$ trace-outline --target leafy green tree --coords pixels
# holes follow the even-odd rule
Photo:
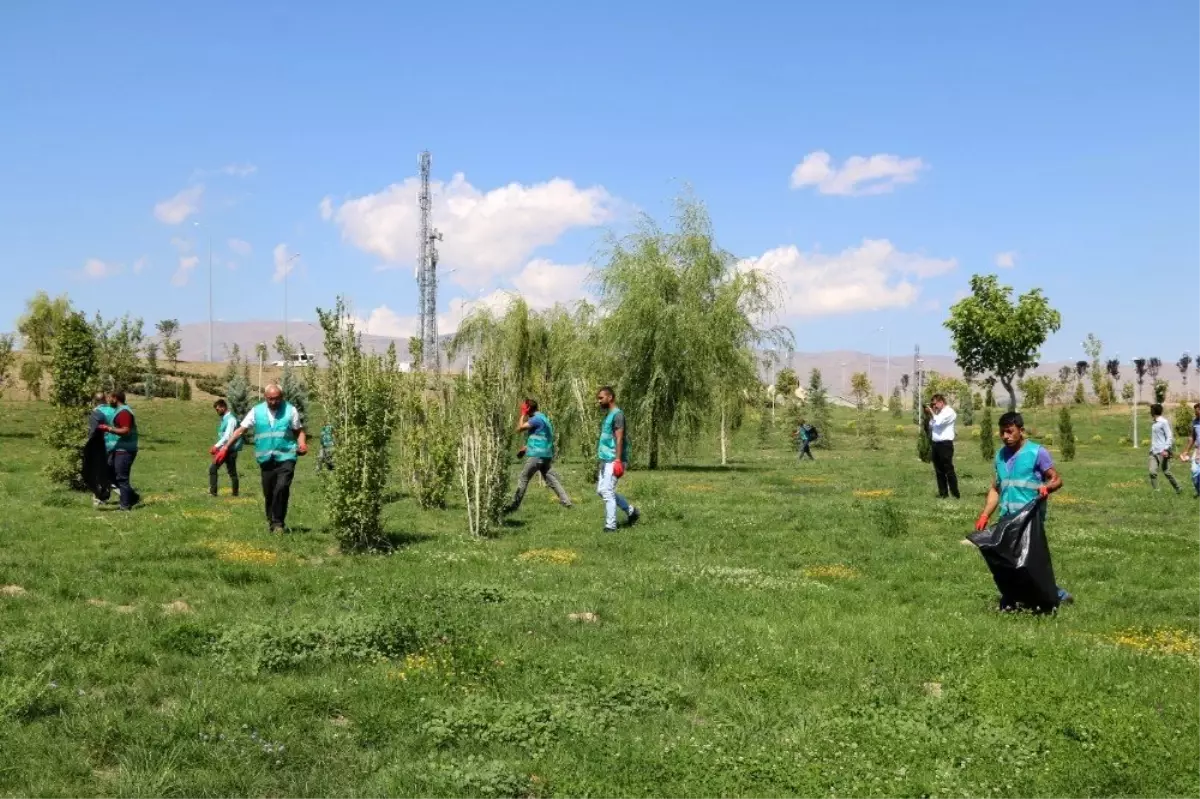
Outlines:
[[[459,419],[459,440],[456,469],[466,505],[469,532],[474,536],[491,537],[498,533],[508,496],[509,475],[508,470],[509,455],[513,437],[512,407],[508,401],[514,394],[511,386],[506,385],[504,374],[485,358],[473,373],[473,380],[460,380],[455,390]]]
[[[806,399],[807,412],[809,417],[808,421],[819,431],[819,437],[813,446],[823,449],[831,448],[830,440],[832,432],[831,418],[827,390],[822,381],[822,376],[819,369],[815,368],[811,370]]]
[[[7,334],[5,335],[0,335],[0,396],[2,396],[4,388],[8,386],[10,372],[15,361],[14,342],[14,337]]]
[[[1122,386],[1121,394],[1122,400],[1128,404],[1132,404],[1135,398],[1135,391],[1134,384],[1129,381],[1125,381]]]
[[[932,442],[928,418],[923,419],[918,429],[917,444],[917,453],[920,460],[925,463],[930,463],[932,459]]]
[[[992,408],[997,406],[994,393],[994,388],[996,381],[996,377],[990,376],[983,380],[985,387],[984,408]]]
[[[888,401],[888,410],[893,418],[900,418],[903,414],[901,387],[896,385],[893,389]]]
[[[190,401],[192,398],[192,388],[189,379],[185,377],[180,385],[180,388],[178,398],[182,401]]]
[[[258,379],[257,384],[253,393],[257,397],[261,397],[264,390],[264,370],[265,364],[269,356],[269,350],[265,342],[259,342],[256,346],[256,356],[258,364]]]
[[[1174,431],[1177,437],[1186,442],[1191,434],[1192,430],[1192,421],[1194,417],[1192,406],[1189,402],[1180,402],[1176,407],[1174,423]]]
[[[960,367],[973,373],[989,373],[995,375],[1008,393],[1010,410],[1016,409],[1015,378],[1037,367],[1040,348],[1050,333],[1061,328],[1061,315],[1051,307],[1039,288],[1021,295],[1015,304],[1011,301],[1012,287],[1001,286],[996,276],[974,275],[970,282],[972,294],[952,306],[950,317],[944,324],[951,334],[957,362]]]
[[[102,384],[107,390],[124,389],[136,382],[140,369],[139,358],[144,337],[142,318],[132,318],[127,314],[121,318],[106,321],[97,312],[92,323],[96,341],[99,372]]]
[[[784,368],[777,373],[775,385],[776,395],[788,400],[794,398],[796,390],[799,388],[799,380],[795,371],[790,368]]]
[[[1188,372],[1192,362],[1191,356],[1186,351],[1176,363],[1177,368],[1179,369],[1185,394],[1190,398],[1190,394],[1188,391]]]
[[[156,329],[161,341],[162,354],[168,362],[173,373],[178,370],[178,362],[181,349],[181,343],[178,338],[180,327],[178,320],[174,319],[163,319],[156,323]]]
[[[1023,399],[1022,406],[1027,409],[1042,407],[1045,403],[1052,382],[1051,378],[1040,375],[1026,377],[1020,380],[1017,385],[1021,392]]]
[[[634,438],[645,441],[650,469],[657,468],[662,450],[676,450],[694,441],[708,419],[728,417],[720,408],[731,395],[750,386],[752,354],[746,352],[752,345],[773,339],[783,344],[791,335],[781,328],[761,329],[756,321],[770,316],[779,296],[777,285],[763,272],[738,270],[736,258],[716,245],[710,221],[704,206],[688,197],[677,202],[674,231],[666,232],[644,217],[636,233],[611,243],[606,261],[598,275],[605,317],[605,342],[621,371],[617,385]]]
[[[1088,358],[1088,371],[1094,394],[1103,405],[1105,400],[1104,387],[1104,369],[1102,360],[1103,344],[1101,340],[1092,333],[1088,334],[1082,346]]]
[[[1060,409],[1058,426],[1062,460],[1065,461],[1072,461],[1076,453],[1076,440],[1073,431],[1072,421],[1070,411],[1066,405]]]
[[[985,462],[991,463],[995,455],[994,431],[991,407],[985,405],[981,419],[980,425],[980,446],[981,454]]]
[[[400,424],[403,435],[403,461],[419,505],[425,509],[446,508],[448,491],[453,487],[455,460],[459,444],[456,418],[452,404],[452,388],[442,376],[419,372],[400,376],[401,392],[401,407]]]
[[[248,366],[242,356],[238,345],[234,344],[232,348],[228,353],[224,378],[224,393],[230,409],[238,419],[244,418],[251,408],[250,387],[248,377]]]
[[[82,488],[81,469],[82,449],[86,432],[86,416],[93,392],[99,385],[97,369],[97,346],[93,329],[81,313],[71,312],[58,323],[53,339],[53,350],[51,355],[52,383],[50,398],[54,408],[51,418],[42,428],[42,437],[51,455],[43,473],[54,483],[76,489]]]
[[[386,357],[365,353],[341,297],[332,312],[317,310],[324,336],[327,367],[323,372],[321,394],[325,411],[337,432],[337,466],[325,482],[329,523],[343,550],[359,551],[385,548],[389,542],[382,525],[382,505],[390,470],[390,443],[397,424],[399,410],[394,349],[390,349]]]
[[[151,398],[158,396],[159,378],[158,356],[159,342],[152,341],[145,344],[145,360],[146,370],[143,377],[145,396]]]
[[[851,375],[851,395],[855,401],[856,408],[861,411],[868,403],[868,399],[872,392],[872,387],[868,377],[865,372],[857,372]]]
[[[23,340],[23,350],[40,360],[49,359],[53,354],[55,339],[64,323],[73,311],[69,300],[65,294],[53,299],[44,291],[39,291],[26,302],[26,312],[18,319],[17,330]]]

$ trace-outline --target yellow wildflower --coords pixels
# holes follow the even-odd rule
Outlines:
[[[573,550],[563,549],[534,549],[521,553],[518,557],[520,561],[547,563],[562,565],[569,565],[579,560],[579,553]]]
[[[891,489],[877,489],[873,490],[855,490],[853,493],[855,497],[862,498],[876,498],[889,497],[894,495],[894,491]]]
[[[861,575],[856,569],[839,564],[834,564],[830,565],[826,565],[807,567],[801,571],[808,579],[819,579],[823,578],[832,579],[852,579]]]
[[[204,543],[207,547],[217,552],[217,557],[224,561],[234,563],[252,563],[262,565],[271,565],[277,563],[278,555],[274,551],[257,548],[242,542],[233,542],[211,541]]]
[[[1183,655],[1194,657],[1200,655],[1200,639],[1194,631],[1168,628],[1159,628],[1146,631],[1131,629],[1119,632],[1106,639],[1118,645],[1149,654]]]

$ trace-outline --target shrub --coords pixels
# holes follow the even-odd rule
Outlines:
[[[1076,452],[1076,444],[1070,412],[1068,406],[1063,406],[1060,411],[1059,418],[1059,435],[1061,439],[1061,455],[1063,461],[1070,461],[1074,459]]]
[[[888,401],[888,409],[891,415],[895,418],[899,418],[902,414],[902,406],[901,395],[899,387],[894,387]]]
[[[1131,438],[1127,436],[1123,436],[1119,438],[1118,443],[1121,446],[1129,446],[1132,442]]]
[[[188,378],[185,377],[180,387],[178,398],[183,401],[190,401],[192,398],[192,388]]]
[[[980,439],[982,435],[979,427],[976,427],[971,430],[971,437],[974,439]]]
[[[36,400],[40,400],[42,396],[42,383],[44,368],[40,360],[34,357],[28,357],[22,363],[19,369],[19,376],[29,394]]]
[[[382,527],[382,502],[390,468],[389,450],[399,411],[396,389],[394,350],[390,350],[387,358],[363,352],[360,339],[348,317],[343,299],[339,297],[334,312],[317,311],[324,332],[327,369],[322,373],[325,410],[337,433],[336,467],[325,482],[329,523],[343,550],[381,549],[387,543]]]
[[[906,519],[898,506],[889,499],[874,505],[872,509],[872,515],[875,528],[882,536],[892,538],[904,536],[908,531]]]
[[[195,379],[195,387],[201,391],[215,397],[223,397],[225,394],[225,383],[218,378],[212,377],[202,377]]]
[[[820,369],[813,369],[810,374],[810,379],[806,400],[808,421],[818,429],[820,436],[813,447],[820,449],[828,449],[832,447],[831,441],[832,427],[826,388],[823,384]]]
[[[1153,391],[1155,402],[1161,403],[1165,403],[1169,389],[1169,385],[1167,381],[1162,379],[1156,379],[1153,386]]]
[[[995,432],[992,419],[991,406],[986,406],[982,413],[980,425],[980,451],[984,460],[989,463],[994,459],[996,450],[994,440]]]
[[[81,313],[71,313],[65,318],[55,338],[52,359],[53,383],[50,398],[55,407],[55,414],[41,429],[42,437],[51,454],[43,472],[53,483],[75,489],[83,489],[81,476],[82,450],[86,434],[86,411],[93,391],[98,385],[96,362],[96,343],[94,333]]]
[[[930,463],[932,459],[932,443],[928,426],[927,424],[923,423],[919,428],[917,439],[917,451],[919,459],[925,463]]]
[[[845,425],[846,430],[851,431],[856,431],[858,426],[856,420],[848,420]]]
[[[477,364],[475,380],[460,381],[456,394],[460,409],[460,433],[457,454],[457,471],[465,499],[470,533],[476,536],[493,536],[499,528],[507,499],[509,476],[507,466],[512,437],[512,427],[506,412],[508,394],[502,376],[487,362]]]
[[[867,449],[872,450],[878,450],[882,448],[877,417],[875,412],[871,410],[867,410],[863,412],[865,415],[863,429],[866,440],[865,444]]]
[[[453,483],[456,450],[459,442],[455,434],[456,426],[451,407],[448,387],[443,386],[438,396],[432,397],[425,391],[424,372],[412,376],[402,404],[405,458],[411,469],[409,476],[420,507],[427,509],[446,507],[447,495]]]
[[[152,387],[148,387],[146,383],[137,383],[127,389],[131,393],[146,397],[152,396],[156,398],[174,398],[178,397],[180,390],[180,384],[175,381],[159,377],[154,383]]]
[[[1194,415],[1191,405],[1185,402],[1178,403],[1175,413],[1174,426],[1175,435],[1186,442],[1192,433],[1192,426]]]
[[[1091,442],[1095,444],[1103,444],[1103,437],[1097,434],[1091,438]]]
[[[1054,444],[1055,439],[1053,433],[1046,433],[1042,438],[1042,443],[1049,446]]]

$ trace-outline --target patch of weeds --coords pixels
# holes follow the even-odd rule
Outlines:
[[[602,730],[599,719],[579,704],[560,700],[537,702],[499,700],[487,697],[471,696],[461,705],[441,708],[421,728],[436,746],[445,747],[468,742],[475,744],[507,744],[534,753],[543,752],[554,740]]]
[[[22,722],[29,722],[43,717],[60,714],[63,710],[58,683],[46,680],[43,672],[34,677],[27,679],[7,677],[0,679],[0,719],[10,718]]]
[[[158,641],[159,647],[191,656],[202,656],[208,648],[214,644],[216,637],[212,631],[200,625],[190,622],[185,622],[169,626],[159,634]]]
[[[886,501],[875,505],[871,509],[871,514],[873,525],[878,533],[885,537],[893,538],[905,536],[908,531],[908,525],[903,513],[895,503],[890,501]]]
[[[75,505],[75,495],[67,491],[55,491],[44,496],[41,502],[42,507],[55,508],[65,508]]]
[[[553,795],[547,782],[536,774],[526,774],[498,760],[489,760],[476,755],[469,755],[465,759],[447,762],[431,761],[429,768],[429,780],[445,795],[457,795],[477,797],[484,799],[507,799],[512,797],[544,799]]]
[[[570,565],[579,560],[579,553],[573,550],[563,549],[534,549],[521,553],[518,557],[520,561],[564,565]]]
[[[803,576],[813,579],[851,579],[859,577],[860,573],[856,569],[839,564],[833,564],[831,565],[823,565],[808,567],[802,570]]]
[[[420,650],[423,643],[429,640],[450,641],[445,635],[434,635],[403,619],[403,612],[397,607],[397,615],[384,617],[358,616],[316,621],[309,625],[281,625],[247,624],[229,628],[218,636],[211,646],[211,650],[223,668],[234,673],[257,674],[261,672],[278,672],[339,661],[382,662],[402,657]]]
[[[1163,655],[1182,655],[1194,658],[1200,655],[1200,639],[1195,632],[1189,630],[1166,628],[1159,628],[1150,630],[1130,629],[1119,632],[1108,637],[1109,642],[1144,654]]]

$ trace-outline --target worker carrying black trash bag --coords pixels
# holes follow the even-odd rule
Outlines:
[[[1052,612],[1061,604],[1073,602],[1073,597],[1056,584],[1044,527],[1048,495],[1060,489],[1062,482],[1048,451],[1039,444],[1025,439],[1023,419],[1019,413],[1009,411],[999,419],[999,433],[1005,445],[996,455],[994,465],[995,475],[985,506],[968,541],[978,546],[1000,591],[1000,609],[1004,612],[1023,608],[1039,612]],[[1002,516],[995,526],[986,530],[990,515],[999,507]]]

